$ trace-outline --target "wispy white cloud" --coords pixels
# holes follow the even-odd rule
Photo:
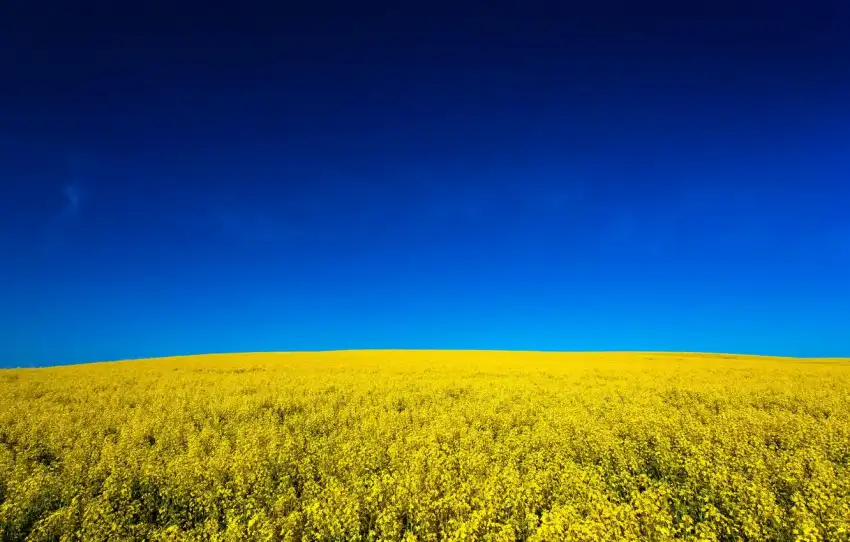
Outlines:
[[[54,202],[60,202],[46,218],[40,235],[41,239],[35,243],[34,247],[37,252],[48,254],[54,253],[59,250],[67,250],[69,245],[71,231],[86,211],[91,198],[92,191],[91,183],[81,175],[82,160],[78,154],[69,153],[64,157],[71,165],[71,175],[69,180],[55,189],[51,196]]]
[[[414,181],[418,186],[406,204],[410,209],[410,215],[415,216],[422,222],[436,226],[465,223],[474,224],[495,220],[508,220],[512,217],[533,220],[546,216],[569,214],[586,199],[586,184],[567,175],[562,179],[553,178],[553,174],[548,172],[523,171],[504,175],[498,174],[492,180],[477,179],[475,183],[454,182],[450,179],[437,179],[433,176],[421,174]]]
[[[81,204],[81,189],[79,184],[71,183],[64,186],[62,190],[65,199],[65,203],[59,216],[59,220],[71,220],[77,218],[80,212]]]
[[[210,225],[214,231],[233,241],[245,243],[256,243],[265,244],[278,242],[283,240],[289,236],[290,231],[271,215],[258,211],[249,212],[235,207],[229,208],[219,208],[212,210],[209,216]]]
[[[179,216],[173,224],[175,228],[184,232],[193,239],[197,240],[259,248],[271,248],[291,241],[303,235],[307,224],[297,220],[289,213],[271,207],[232,202],[215,201],[211,200],[204,202],[196,202],[173,216]]]

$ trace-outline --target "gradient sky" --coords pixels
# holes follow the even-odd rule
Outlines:
[[[315,14],[283,14],[280,2],[234,12],[211,3],[134,3],[4,2],[0,18],[0,365],[37,365],[206,352],[367,348],[465,348],[560,350],[680,350],[850,357],[850,5],[845,1],[779,2],[591,2],[521,2],[428,4],[401,10],[363,2],[314,5]]]

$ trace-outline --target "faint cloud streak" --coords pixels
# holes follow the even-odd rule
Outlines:
[[[65,158],[71,162],[72,172],[71,179],[62,185],[59,191],[61,203],[58,210],[53,212],[47,219],[42,232],[42,239],[36,243],[35,250],[44,254],[49,254],[66,248],[68,241],[69,229],[78,221],[86,208],[90,192],[87,188],[87,183],[83,183],[79,171],[81,166],[79,157],[75,154],[70,154]]]
[[[81,202],[81,190],[78,184],[73,183],[64,186],[62,190],[66,200],[65,204],[59,216],[59,220],[69,220],[74,219],[79,215]]]

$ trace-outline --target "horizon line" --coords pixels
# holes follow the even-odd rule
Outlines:
[[[519,354],[570,355],[646,355],[710,357],[768,358],[773,359],[850,361],[850,357],[832,356],[796,356],[727,352],[645,350],[529,350],[523,349],[451,348],[349,348],[347,349],[288,350],[271,350],[214,352],[135,357],[114,359],[104,359],[91,361],[37,365],[0,367],[1,370],[38,369],[140,361],[171,360],[181,358],[270,355],[327,354],[383,352],[442,353],[474,353]]]

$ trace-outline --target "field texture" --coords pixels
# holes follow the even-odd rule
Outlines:
[[[560,354],[387,351],[185,357],[43,369],[0,371],[0,540],[35,540],[595,540],[850,540],[850,361],[806,360],[681,354]]]

